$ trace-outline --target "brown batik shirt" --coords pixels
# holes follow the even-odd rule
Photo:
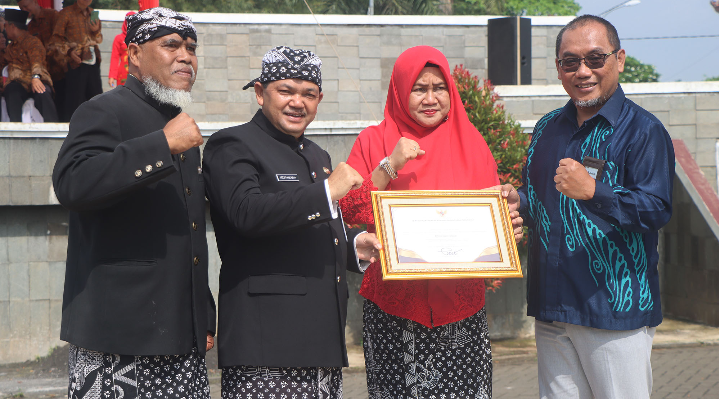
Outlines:
[[[58,14],[57,10],[51,9],[43,8],[38,15],[33,15],[31,22],[27,24],[28,32],[32,35],[38,37],[45,46],[48,45],[53,34],[54,29]]]
[[[26,90],[31,91],[31,81],[33,75],[40,75],[43,82],[52,86],[52,80],[46,68],[46,51],[40,39],[25,32],[21,37],[11,43],[5,50],[5,60],[4,64],[8,66],[8,82],[17,81],[21,83]]]
[[[57,19],[48,48],[55,60],[67,70],[68,64],[72,62],[68,54],[70,50],[81,56],[85,50],[93,51],[94,46],[101,43],[103,39],[101,28],[95,33],[90,32],[90,14],[93,9],[89,7],[83,10],[76,3],[64,8],[58,14]],[[70,66],[75,69],[80,64]]]
[[[57,11],[53,9],[42,8],[38,15],[33,15],[32,21],[27,26],[30,34],[40,39],[45,47],[46,50],[53,34],[54,29],[58,15]],[[62,66],[57,63],[51,53],[52,52],[47,52],[46,62],[48,71],[54,81],[61,80],[64,76],[64,71]]]

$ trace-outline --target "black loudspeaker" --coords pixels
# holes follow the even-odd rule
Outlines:
[[[531,18],[509,17],[488,19],[488,77],[494,85],[528,85],[532,83],[531,62],[532,58],[531,49],[532,45],[531,30]]]

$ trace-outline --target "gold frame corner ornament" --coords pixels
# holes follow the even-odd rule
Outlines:
[[[507,202],[498,190],[424,190],[420,191],[375,191],[371,193],[373,211],[377,237],[384,247],[380,252],[383,280],[443,279],[474,278],[523,278],[522,268],[519,259]],[[392,209],[403,209],[403,215],[414,210],[421,211],[425,208],[445,207],[450,209],[464,206],[467,212],[472,207],[488,212],[493,224],[494,236],[496,240],[496,252],[489,251],[500,259],[489,261],[480,261],[481,255],[473,261],[426,261],[422,259],[418,262],[400,260],[400,256],[410,254],[409,260],[421,256],[415,252],[397,247]],[[467,247],[459,249],[475,249]]]

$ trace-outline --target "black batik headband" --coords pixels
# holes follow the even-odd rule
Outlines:
[[[144,10],[132,15],[126,16],[127,30],[125,44],[135,43],[139,45],[154,39],[175,33],[179,34],[184,39],[189,37],[197,42],[197,35],[196,30],[191,20],[188,16],[178,13],[170,9],[161,7],[156,7],[150,9]]]
[[[321,92],[322,89],[321,68],[322,62],[319,57],[310,51],[295,49],[284,46],[278,46],[265,54],[262,60],[262,69],[260,77],[253,80],[243,87],[243,90],[253,87],[255,82],[265,83],[268,82],[289,79],[300,79],[309,81],[317,84]]]

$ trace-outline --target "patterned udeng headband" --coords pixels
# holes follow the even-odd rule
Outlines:
[[[175,33],[179,34],[183,39],[190,37],[197,42],[197,35],[196,30],[189,17],[167,8],[159,7],[155,7],[126,17],[127,29],[125,44],[128,45],[131,43],[142,44],[153,39]]]
[[[322,62],[319,57],[310,51],[295,49],[284,46],[278,46],[265,54],[262,60],[262,71],[260,77],[253,80],[243,87],[243,90],[253,87],[255,82],[263,83],[280,80],[289,79],[300,79],[310,81],[318,85],[321,92],[322,88],[321,69]]]

